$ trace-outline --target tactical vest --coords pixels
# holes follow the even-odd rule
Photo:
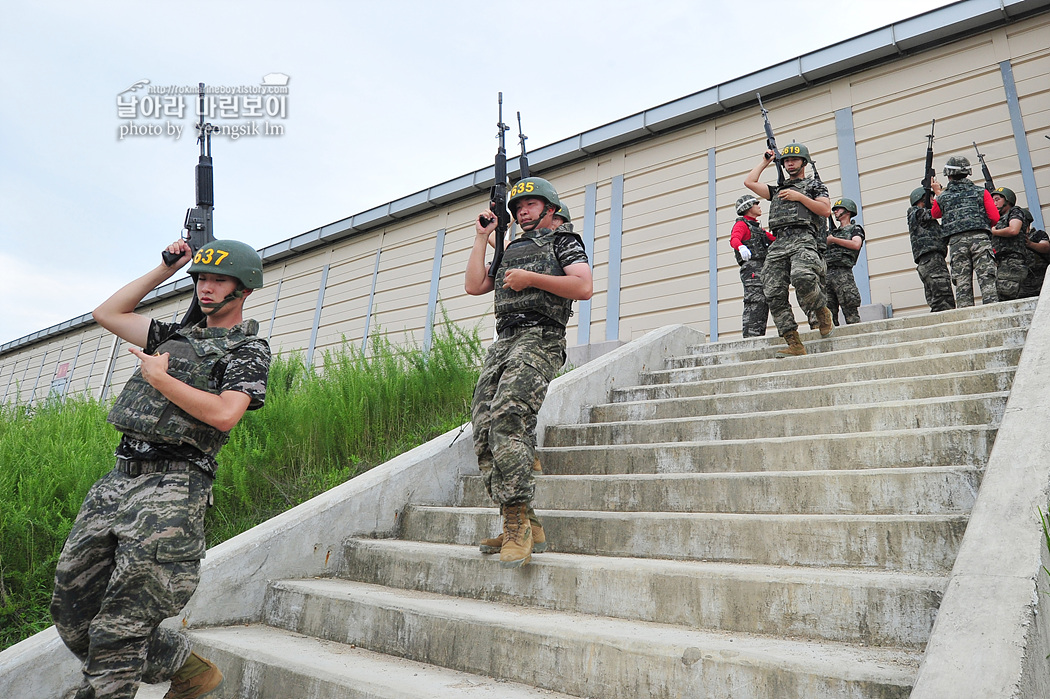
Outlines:
[[[972,231],[982,231],[990,233],[990,224],[984,204],[984,189],[975,185],[968,179],[951,181],[936,200],[941,210],[941,224],[946,236]]]
[[[859,257],[860,251],[846,248],[839,245],[829,244],[825,253],[826,263],[829,267],[833,266],[854,267]],[[851,240],[857,230],[860,226],[853,224],[847,224],[829,232],[833,237],[844,240]]]
[[[913,258],[917,265],[922,256],[931,252],[938,252],[942,257],[947,254],[948,246],[944,232],[940,224],[929,214],[928,210],[912,205],[907,212],[907,217]]]
[[[570,316],[573,301],[541,289],[530,287],[517,292],[504,285],[504,276],[508,269],[521,269],[554,276],[564,276],[564,271],[555,254],[554,243],[559,234],[549,229],[541,229],[526,233],[509,244],[505,251],[495,279],[495,311],[498,318],[504,315],[531,311],[542,314],[558,325],[565,327]]]
[[[779,237],[776,230],[787,227],[803,227],[811,229],[815,235],[823,229],[823,218],[813,213],[800,202],[781,200],[775,193],[770,203],[769,228]],[[808,197],[807,191],[815,181],[812,177],[803,179],[789,180],[777,190],[793,189]]]
[[[748,228],[750,233],[750,239],[742,243],[752,252],[751,261],[761,261],[766,257],[768,248],[770,243],[764,231],[755,219],[744,217],[740,217],[736,219],[737,222],[744,221]],[[733,249],[738,265],[743,265],[744,261],[737,250]]]
[[[188,444],[214,458],[230,435],[193,417],[171,402],[144,378],[139,368],[127,383],[106,419],[118,430],[130,437],[150,442],[166,444]],[[232,328],[208,328],[197,326],[182,328],[158,346],[156,354],[169,353],[169,375],[195,388],[214,394],[220,393],[220,376],[215,376],[218,363],[237,347],[256,338],[258,323],[254,320],[248,320]]]
[[[1011,214],[1016,216],[1015,211],[1021,216],[1022,225],[1019,234],[1013,237],[1005,237],[993,236],[992,240],[994,252],[997,256],[1010,253],[1027,257],[1027,243],[1029,227],[1027,218],[1019,207],[1014,206],[1001,216],[999,222],[995,225],[994,229],[1003,229],[1008,227]]]

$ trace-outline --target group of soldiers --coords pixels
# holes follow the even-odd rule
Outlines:
[[[805,355],[788,299],[789,285],[795,286],[797,300],[813,329],[819,329],[822,337],[830,336],[839,322],[839,309],[847,324],[859,323],[860,294],[852,272],[866,238],[863,227],[853,221],[860,211],[853,200],[841,197],[832,204],[826,187],[817,176],[806,176],[806,166],[813,164],[807,146],[794,142],[778,153],[769,149],[743,182],[751,192],[736,200],[737,217],[730,237],[744,289],[743,337],[764,336],[769,313],[788,346],[777,351],[777,357]],[[977,278],[983,304],[1039,295],[1050,258],[1050,239],[1045,231],[1031,229],[1033,218],[1028,210],[1018,206],[1015,192],[1005,187],[981,187],[970,181],[971,167],[966,157],[952,156],[943,169],[949,183],[944,188],[933,179],[929,190],[921,186],[911,193],[907,219],[914,260],[932,312],[974,305],[973,276]],[[778,157],[788,177],[782,185],[767,185],[759,181],[762,172]],[[759,225],[762,198],[770,201],[768,232]]]

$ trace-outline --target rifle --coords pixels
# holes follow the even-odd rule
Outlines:
[[[838,228],[833,212],[827,217],[829,233],[833,234]],[[811,159],[809,164],[812,166],[814,178],[819,182],[823,183],[820,177],[815,161]]]
[[[521,153],[519,157],[519,174],[522,179],[530,176],[528,158],[526,150],[525,141],[528,138],[522,133],[521,117],[520,112],[517,112],[517,117],[519,128],[519,140],[521,149]]]
[[[760,94],[756,92],[762,116],[764,120],[764,124],[767,148],[774,152],[774,159],[778,174],[778,187],[783,185],[786,180],[782,164],[780,153],[775,141],[775,137],[768,117],[768,112],[763,105]]]
[[[502,259],[505,243],[505,236],[510,223],[510,216],[507,206],[507,162],[504,133],[510,129],[502,120],[502,92],[499,92],[499,119],[497,124],[498,134],[498,148],[495,158],[495,180],[490,192],[490,209],[497,219],[494,257],[488,272],[488,277],[495,278],[497,270]],[[490,225],[493,220],[482,215],[479,219],[483,225]]]
[[[990,192],[994,191],[995,187],[992,176],[984,158],[984,155],[980,153],[976,143],[973,142],[974,147],[977,152],[977,156],[979,160],[985,180],[985,189]]]
[[[197,126],[199,133],[197,141],[200,146],[200,153],[195,172],[196,206],[187,210],[182,238],[189,244],[193,253],[197,252],[201,247],[214,240],[212,212],[214,206],[213,169],[211,153],[211,134],[214,126],[204,121],[204,101],[205,83],[199,83],[199,122]],[[181,328],[198,322],[204,317],[194,292],[189,308],[180,323]],[[165,264],[171,266],[181,257],[165,251],[161,253]]]
[[[935,176],[935,171],[933,167],[933,160],[934,154],[933,149],[935,118],[931,122],[931,133],[927,136],[928,140],[928,145],[926,153],[925,168],[924,178],[921,182],[921,186],[925,189],[925,194],[923,199],[926,210],[929,210],[931,206],[932,188],[932,181]]]

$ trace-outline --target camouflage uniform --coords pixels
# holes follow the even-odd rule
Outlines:
[[[1022,223],[1020,231],[1017,236],[1007,237],[993,236],[992,240],[996,264],[996,285],[999,301],[1018,299],[1022,297],[1022,287],[1028,275],[1028,250],[1027,245],[1029,224],[1028,219],[1021,207],[1012,206],[993,228],[999,230],[1007,228],[1012,220],[1018,220]]]
[[[495,278],[495,302],[497,322],[497,339],[488,350],[474,393],[471,406],[474,447],[489,495],[500,506],[530,503],[534,492],[533,464],[535,456],[537,414],[545,397],[550,382],[565,362],[565,326],[571,314],[572,300],[535,288],[515,292],[503,284],[504,274],[510,268],[522,268],[546,274],[563,275],[563,267],[588,261],[582,242],[572,231],[572,223],[566,223],[555,230],[541,229],[525,232],[508,246]]]
[[[825,307],[827,299],[824,290],[826,274],[826,266],[818,251],[817,236],[825,231],[823,218],[809,211],[801,203],[781,200],[776,196],[781,187],[769,184],[770,202],[769,226],[776,239],[769,248],[763,270],[763,290],[780,337],[798,329],[788,298],[789,285],[794,285],[798,302],[804,313],[815,312]],[[826,186],[813,178],[788,180],[782,187],[797,189],[811,199],[829,196]]]
[[[996,268],[992,246],[989,220],[984,207],[984,189],[975,185],[969,179],[951,180],[936,200],[942,214],[942,228],[949,237],[950,265],[958,308],[974,306],[973,276],[976,276],[982,295],[982,305],[999,301],[996,286]]]
[[[838,313],[841,305],[846,324],[860,323],[859,307],[862,300],[853,274],[853,268],[859,258],[859,250],[853,250],[837,245],[828,245],[825,257],[827,268],[827,305],[832,314],[834,324],[838,325]],[[833,237],[849,241],[854,237],[866,238],[862,226],[855,224],[848,224],[829,232]]]
[[[750,236],[748,240],[742,243],[751,251],[751,258],[745,262],[738,251],[734,250],[744,291],[743,295],[742,332],[745,338],[765,335],[769,312],[763,290],[762,271],[768,248],[770,244],[765,232],[755,219],[744,216],[736,218],[737,224],[742,223],[747,226]]]
[[[951,278],[945,259],[948,249],[948,244],[941,227],[926,208],[911,205],[907,212],[907,219],[913,256],[921,280],[924,286],[926,301],[933,312],[954,309],[956,305],[951,283]]]
[[[62,640],[84,664],[85,679],[77,697],[132,699],[140,682],[157,683],[171,678],[191,654],[188,642],[179,632],[159,628],[161,621],[180,612],[198,585],[200,561],[205,555],[204,520],[216,467],[215,455],[229,435],[200,422],[163,398],[137,371],[119,396],[108,418],[124,432],[117,449],[117,467],[91,487],[68,537],[57,566],[51,613]],[[144,352],[149,354],[170,352],[169,373],[192,385],[217,394],[227,390],[243,392],[250,396],[249,410],[263,405],[270,354],[265,341],[256,337],[258,323],[249,320],[232,329],[195,327],[185,328],[153,320]]]
[[[1027,249],[1029,273],[1022,286],[1021,293],[1022,297],[1031,297],[1039,295],[1044,281],[1046,270],[1050,261],[1050,255],[1039,253],[1029,248]],[[1046,231],[1036,230],[1030,233],[1029,238],[1030,242],[1035,243],[1050,241]]]

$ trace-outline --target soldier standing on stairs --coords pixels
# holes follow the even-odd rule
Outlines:
[[[834,324],[838,326],[838,313],[840,306],[847,324],[855,324],[860,322],[859,308],[861,299],[853,272],[865,239],[865,234],[861,225],[853,223],[853,219],[858,213],[857,204],[852,200],[847,198],[837,199],[832,208],[832,212],[840,225],[827,235],[827,250],[825,256],[827,267],[827,287],[828,305]]]
[[[141,365],[118,396],[107,420],[123,433],[116,450],[116,467],[92,486],[71,529],[57,565],[51,613],[62,642],[83,662],[83,681],[73,699],[133,699],[141,683],[172,682],[164,699],[196,699],[218,688],[224,677],[214,664],[191,651],[187,637],[159,624],[180,612],[196,589],[205,552],[204,520],[217,467],[216,455],[246,411],[263,407],[270,357],[267,342],[257,336],[258,322],[242,318],[244,299],[262,284],[262,259],[252,247],[237,241],[216,239],[195,253],[183,239],[166,248],[176,258],[171,266],[162,264],[119,290],[92,313],[100,325],[131,344]],[[192,260],[189,272],[204,319],[193,326],[161,322],[135,312],[141,299]]]
[[[593,289],[591,271],[582,240],[572,232],[571,223],[556,227],[553,221],[561,205],[555,188],[543,178],[529,177],[518,182],[509,192],[508,207],[522,234],[507,246],[502,261],[491,278],[485,261],[488,237],[499,222],[490,210],[480,213],[475,223],[476,234],[465,273],[465,292],[474,296],[494,291],[498,336],[487,352],[471,404],[475,452],[490,496],[500,506],[503,523],[499,565],[506,568],[522,567],[530,561],[534,543],[533,528],[541,531],[532,508],[537,415],[550,382],[565,361],[565,334],[573,300],[589,300]]]
[[[1029,273],[1028,256],[1029,214],[1016,204],[1017,197],[1013,190],[1005,187],[998,187],[990,194],[1000,214],[1000,219],[992,229],[992,237],[996,266],[996,285],[999,301],[1015,300],[1023,297],[1022,288]]]
[[[778,357],[806,355],[806,351],[799,338],[796,321],[788,299],[789,285],[794,285],[798,302],[804,312],[817,312],[821,337],[831,336],[834,326],[823,289],[827,268],[818,251],[817,237],[826,235],[825,219],[831,212],[828,190],[823,183],[805,174],[805,165],[811,161],[807,147],[799,143],[791,143],[783,148],[779,155],[784,169],[789,177],[782,185],[766,185],[758,180],[778,154],[768,149],[761,160],[746,177],[744,185],[759,197],[771,200],[769,222],[770,231],[776,239],[769,248],[763,270],[763,286],[768,305],[779,333],[789,345],[776,353]]]
[[[942,219],[942,228],[949,239],[949,262],[954,285],[957,307],[961,308],[974,306],[973,276],[976,276],[982,295],[982,304],[997,303],[996,270],[992,243],[991,226],[999,221],[1000,215],[990,193],[985,189],[974,184],[967,176],[971,174],[970,161],[964,156],[952,156],[946,162],[944,173],[950,183],[942,189],[934,184],[933,191],[937,195],[931,206],[932,217]]]
[[[951,276],[945,261],[948,250],[947,238],[940,225],[932,216],[926,206],[926,189],[920,186],[911,192],[909,199],[911,205],[906,212],[913,258],[917,266],[917,271],[924,286],[925,298],[933,313],[956,308],[955,298],[952,289]]]
[[[732,229],[730,241],[739,267],[740,276],[743,286],[743,298],[742,333],[744,338],[761,336],[765,336],[768,317],[768,308],[762,286],[762,269],[769,246],[774,238],[760,226],[757,219],[762,214],[760,200],[752,194],[740,196],[735,206],[738,217]]]

